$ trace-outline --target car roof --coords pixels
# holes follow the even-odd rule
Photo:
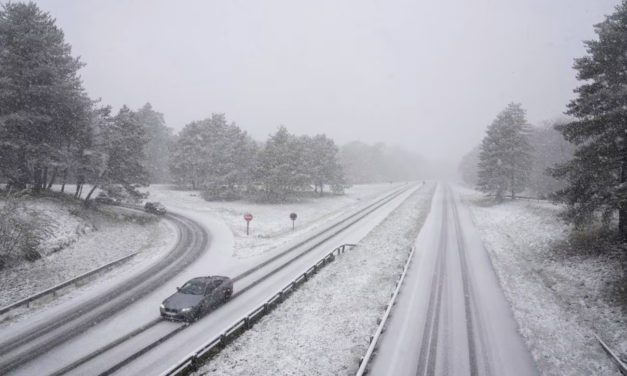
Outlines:
[[[228,280],[229,278],[230,277],[220,276],[204,276],[202,277],[198,277],[190,279],[187,283],[192,282],[199,282],[206,283],[213,280]]]

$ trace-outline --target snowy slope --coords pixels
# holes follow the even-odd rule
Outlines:
[[[124,256],[139,251],[141,253],[118,270],[109,273],[128,273],[133,266],[143,263],[167,250],[176,239],[173,227],[161,221],[153,221],[143,224],[118,218],[110,213],[116,208],[105,208],[103,213],[91,213],[83,215],[71,214],[81,210],[75,204],[48,198],[29,199],[26,203],[28,210],[36,213],[50,224],[51,232],[42,245],[42,253],[48,255],[34,262],[23,262],[0,270],[0,285],[4,286],[0,292],[0,306],[4,306],[41,291]],[[35,309],[18,308],[3,317],[2,321],[20,314],[19,320],[23,320],[27,315],[23,315],[27,310],[30,315]],[[51,296],[34,303],[35,307],[39,308],[43,305],[49,305]],[[75,289],[69,286],[62,294]],[[71,294],[61,300],[70,298]]]

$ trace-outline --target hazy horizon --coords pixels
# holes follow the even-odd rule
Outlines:
[[[165,115],[167,125],[178,131],[187,123],[221,112],[260,141],[282,124],[295,134],[325,133],[341,144],[352,141],[397,145],[430,159],[454,163],[482,139],[486,125],[511,101],[522,103],[532,125],[561,116],[577,85],[576,73],[572,68],[573,59],[585,55],[583,40],[595,38],[593,26],[614,10],[618,0],[501,1],[487,0],[470,3],[458,0],[436,3],[333,1],[308,2],[272,1],[262,3],[193,1],[182,3],[140,0],[131,2],[38,0],[40,7],[56,18],[75,54],[88,65],[80,71],[89,95],[117,108],[124,104],[135,109],[148,102]]]

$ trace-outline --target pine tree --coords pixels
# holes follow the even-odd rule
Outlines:
[[[317,135],[311,138],[308,137],[304,138],[305,146],[305,164],[307,172],[315,191],[318,191],[322,197],[325,185],[333,186],[335,191],[341,191],[344,184],[343,170],[339,162],[339,150],[333,140],[323,135]]]
[[[100,176],[96,177],[91,190],[85,199],[87,202],[97,187],[103,188],[113,194],[118,191],[115,187],[121,187],[132,197],[138,198],[142,196],[136,189],[148,185],[148,173],[145,168],[145,160],[144,147],[146,142],[145,131],[133,112],[128,107],[123,106],[115,117],[109,120],[102,132],[102,148],[106,154],[106,163]]]
[[[527,136],[529,130],[524,111],[520,104],[511,103],[500,113],[488,128],[481,145],[478,169],[478,188],[485,193],[495,194],[497,201],[502,201],[506,193],[509,192],[513,200],[517,192],[524,190],[526,186],[531,165],[531,148]]]
[[[78,72],[83,65],[78,59],[71,56],[71,47],[65,42],[63,33],[48,13],[43,12],[33,3],[6,3],[0,9],[0,172],[10,184],[21,189],[31,185],[36,192],[50,185],[59,170],[67,170],[73,155],[70,151],[89,131],[89,122],[92,103],[85,94]]]
[[[136,117],[144,129],[146,134],[146,143],[144,147],[145,157],[145,167],[149,175],[149,181],[153,183],[164,183],[170,180],[169,167],[169,159],[170,155],[169,151],[173,138],[171,129],[166,126],[163,114],[154,111],[150,103],[146,103],[143,107],[136,112]]]
[[[184,185],[190,184],[193,189],[203,189],[207,191],[207,198],[228,198],[236,196],[237,192],[242,190],[250,178],[251,168],[256,152],[254,143],[249,136],[233,123],[228,124],[224,114],[213,114],[211,118],[190,123],[184,127],[173,146],[172,151],[170,165],[171,172],[177,183]]]
[[[281,126],[276,133],[270,136],[259,155],[257,174],[258,181],[263,185],[267,200],[285,200],[288,194],[298,188],[302,187],[308,183],[309,177],[305,175],[304,144],[303,140],[299,141],[296,137],[289,133],[285,127]]]
[[[606,20],[594,27],[599,39],[585,42],[587,50],[587,55],[576,60],[574,66],[578,73],[578,79],[584,82],[575,90],[577,97],[569,104],[568,113],[578,120],[557,127],[567,140],[576,145],[573,160],[557,166],[553,171],[554,176],[566,181],[567,187],[557,192],[555,199],[560,202],[566,203],[568,208],[564,215],[566,220],[577,225],[582,225],[599,213],[607,223],[618,212],[618,231],[623,237],[627,236],[627,90],[627,13],[627,1],[623,1]]]

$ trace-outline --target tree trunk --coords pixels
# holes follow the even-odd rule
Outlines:
[[[42,169],[38,166],[33,169],[33,189],[34,193],[39,193],[41,189],[42,183],[41,185]]]
[[[68,170],[67,167],[64,171],[62,180],[61,193],[64,193],[65,186],[66,184],[66,182]]]
[[[618,228],[620,236],[624,239],[627,239],[627,203],[623,201],[619,205],[619,221]],[[624,186],[627,179],[627,139],[623,136],[622,147],[622,158],[620,180],[620,187]]]
[[[53,185],[57,175],[58,168],[56,166],[53,170],[52,175],[46,189],[49,190],[51,189],[52,185]]]
[[[46,190],[46,188],[48,181],[48,168],[47,166],[43,168],[41,186],[41,190]]]
[[[82,189],[83,180],[82,176],[80,176],[77,178],[76,185],[76,189],[74,197],[76,198],[80,198],[80,194]]]
[[[515,198],[515,175],[513,170],[512,169],[511,180],[511,199],[514,200]]]
[[[93,193],[96,189],[97,188],[97,184],[94,184],[94,186],[92,188],[89,192],[85,199],[85,202],[88,202]]]
[[[619,209],[619,223],[618,225],[620,234],[623,239],[627,239],[627,208],[623,207]]]

